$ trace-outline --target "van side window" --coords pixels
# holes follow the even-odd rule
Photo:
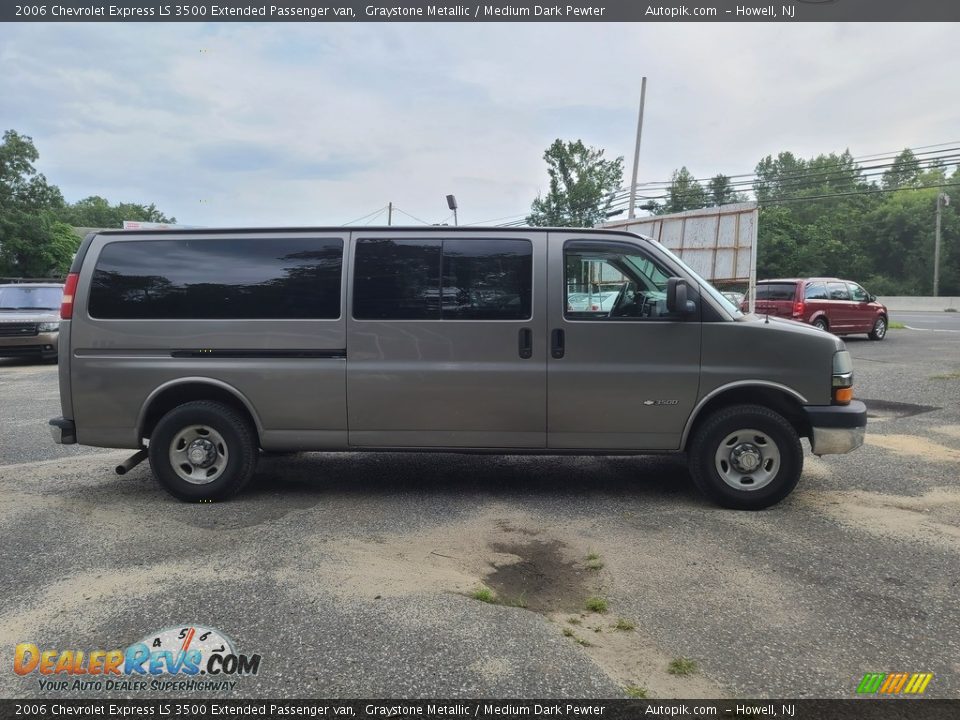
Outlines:
[[[815,283],[811,283],[806,287],[804,297],[805,300],[827,300],[829,299],[826,288],[824,283],[817,282]]]
[[[868,302],[868,295],[864,289],[858,285],[853,283],[846,283],[849,290],[851,299],[856,302]]]
[[[354,277],[354,318],[362,320],[521,320],[530,318],[532,309],[532,245],[528,240],[468,239],[420,240],[358,239]]]
[[[481,240],[456,239],[443,241],[443,282],[442,319],[481,320],[523,320],[531,318],[532,288],[532,244],[525,240]]]
[[[353,295],[353,314],[355,318],[369,320],[440,320],[440,282],[442,247],[442,240],[359,239],[357,243]]]
[[[666,289],[669,272],[645,255],[599,246],[595,249],[565,249],[565,318],[577,320],[633,319],[652,319],[669,316],[666,304]]]
[[[258,239],[246,238],[183,240],[118,241],[105,244],[97,261],[91,286],[88,310],[91,317],[102,319],[192,320],[197,319],[335,319],[340,317],[341,277],[343,240],[338,238],[301,238]]]
[[[846,286],[844,283],[836,282],[832,282],[827,284],[830,300],[838,300],[849,301],[850,297]]]

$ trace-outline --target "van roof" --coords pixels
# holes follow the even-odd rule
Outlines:
[[[638,237],[645,237],[640,234],[618,229],[592,228],[539,227],[521,226],[509,227],[495,226],[449,226],[445,225],[413,226],[390,225],[392,226],[278,226],[256,227],[193,228],[127,230],[121,229],[95,230],[92,235],[155,235],[180,234],[235,233],[304,232],[357,231],[452,232],[513,232],[538,231],[584,233]]]

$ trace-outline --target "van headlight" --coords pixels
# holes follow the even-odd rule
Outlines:
[[[43,322],[38,324],[38,332],[55,332],[59,331],[60,327],[60,322]]]
[[[833,357],[832,384],[832,404],[843,405],[849,404],[853,397],[853,370],[852,359],[848,351],[837,351]]]

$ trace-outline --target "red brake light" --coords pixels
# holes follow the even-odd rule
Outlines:
[[[61,319],[68,320],[72,318],[74,302],[74,298],[78,282],[78,273],[69,273],[66,278],[63,297],[60,309],[60,313]]]
[[[795,302],[793,308],[793,317],[801,317],[804,315],[805,307],[803,301],[799,302]]]

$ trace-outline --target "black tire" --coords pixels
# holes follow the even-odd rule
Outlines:
[[[885,338],[888,328],[888,322],[886,316],[879,316],[875,321],[872,329],[868,336],[870,340],[876,341],[880,341]]]
[[[695,485],[710,499],[724,507],[743,510],[759,510],[774,505],[790,494],[799,480],[803,466],[803,452],[797,432],[783,416],[765,407],[756,405],[739,405],[721,409],[708,417],[700,424],[688,448],[689,469]],[[756,489],[749,489],[745,483],[736,488],[727,482],[718,467],[723,461],[717,460],[725,441],[745,429],[754,429],[761,433],[764,441],[758,445],[761,455],[761,465],[755,472],[762,473],[763,464],[770,462],[772,477]],[[731,446],[731,452],[744,446],[749,450],[750,443],[739,443]],[[743,482],[754,482],[747,472]],[[773,462],[775,452],[780,456]],[[738,474],[733,467],[732,475]]]
[[[184,502],[221,501],[237,493],[250,479],[255,471],[258,449],[255,431],[246,418],[229,406],[213,401],[194,401],[178,406],[163,416],[153,430],[149,445],[149,459],[155,477],[170,494]],[[181,476],[170,457],[172,443],[194,427],[199,428],[196,441],[207,440],[215,449],[212,469],[219,473],[210,481],[200,478],[197,482],[191,482]],[[188,464],[179,467],[189,467],[198,474],[211,469]],[[202,428],[207,429],[205,437]]]
[[[819,317],[811,324],[815,327],[825,332],[829,331],[829,324],[825,317]]]

